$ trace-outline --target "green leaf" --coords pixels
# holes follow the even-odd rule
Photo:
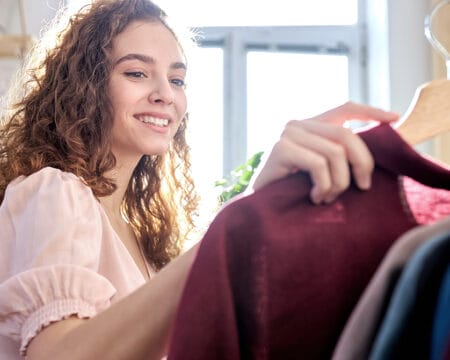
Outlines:
[[[245,163],[238,166],[230,172],[228,176],[222,179],[215,181],[214,186],[217,187],[221,187],[222,191],[219,196],[218,200],[220,205],[246,190],[254,174],[256,169],[259,165],[261,161],[264,152],[260,151],[262,152],[258,152],[248,159]]]

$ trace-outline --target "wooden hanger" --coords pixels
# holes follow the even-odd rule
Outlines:
[[[450,0],[445,0],[438,3],[432,10],[425,20],[425,34],[427,38],[436,50],[444,57],[447,69],[447,79],[434,80],[421,86],[417,89],[414,97],[407,111],[395,126],[396,130],[402,137],[406,141],[411,145],[415,145],[439,135],[450,131],[450,55],[443,45],[437,40],[432,30],[432,20],[437,11],[445,5],[450,4]]]
[[[397,132],[401,135],[403,139],[413,146],[430,139],[440,134],[450,131],[450,80],[442,79],[444,80],[435,80],[425,84],[418,88],[408,110],[395,127]]]
[[[23,0],[18,0],[20,22],[21,34],[17,35],[5,34],[0,34],[0,58],[23,58],[27,50],[30,46],[32,42],[32,37],[27,34],[26,21],[25,16],[25,12]]]

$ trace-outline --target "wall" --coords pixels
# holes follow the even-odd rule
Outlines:
[[[424,20],[430,8],[429,0],[365,0],[368,44],[368,57],[367,102],[372,105],[395,111],[401,115],[406,112],[411,103],[417,88],[431,79],[431,66],[430,45],[424,34]],[[418,145],[417,150],[434,155],[434,141]]]
[[[43,25],[54,17],[61,1],[57,0],[22,0],[24,5],[25,14],[26,32],[34,37],[39,37],[40,31]],[[5,29],[8,34],[21,34],[19,8],[19,0],[0,0],[0,26]],[[12,74],[15,72],[20,63],[17,59],[5,58],[0,58],[0,95],[4,94],[9,85]]]
[[[368,51],[368,103],[395,111],[401,114],[405,113],[412,102],[416,89],[421,85],[437,78],[445,78],[445,65],[441,56],[437,54],[426,38],[424,31],[424,20],[437,0],[366,0],[367,33],[369,46]],[[417,149],[442,161],[450,164],[450,133],[428,142],[418,145]],[[439,25],[444,28],[439,34],[447,38],[447,47],[450,51],[450,6],[448,6],[447,19]]]
[[[443,60],[431,47],[424,35],[424,18],[438,0],[361,0],[367,20],[368,53],[367,102],[372,105],[396,111],[401,114],[407,110],[418,86],[434,78],[445,77],[445,68]],[[41,27],[54,16],[62,0],[24,0],[25,12],[28,32],[38,38]],[[18,0],[0,0],[0,24],[7,28],[9,33],[16,33],[20,31],[19,21]],[[450,164],[450,134],[430,142],[418,146],[419,150],[426,152]],[[9,59],[0,59],[0,96],[8,86],[10,77],[18,65],[17,61]],[[442,32],[448,34],[448,42],[450,45],[450,30]],[[450,21],[442,22],[442,26],[449,26]]]
[[[438,39],[450,53],[450,6],[444,7],[435,15],[436,22],[436,26],[432,29]],[[434,143],[434,155],[439,159],[450,165],[450,133],[447,133],[438,137]],[[447,75],[444,58],[433,47],[432,52],[432,78],[435,79],[445,78]],[[430,5],[433,6],[440,2],[437,0],[430,0]]]

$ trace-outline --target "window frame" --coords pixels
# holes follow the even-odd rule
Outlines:
[[[356,102],[366,102],[366,37],[364,15],[365,14],[363,0],[358,0],[358,23],[351,25],[285,26],[265,26],[201,27],[196,29],[200,37],[198,41],[200,46],[209,47],[221,47],[224,52],[223,126],[223,173],[228,174],[232,169],[246,161],[247,137],[247,93],[246,55],[248,50],[263,49],[278,51],[291,51],[307,53],[340,54],[348,56],[349,70],[349,98]]]

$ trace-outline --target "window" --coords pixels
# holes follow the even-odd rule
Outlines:
[[[180,3],[174,0],[160,0],[161,5],[169,12],[186,14],[183,22],[196,25],[200,36],[200,45],[204,48],[222,48],[223,54],[222,65],[223,91],[214,93],[222,96],[223,115],[215,119],[195,119],[199,122],[222,121],[223,137],[222,145],[223,175],[258,151],[268,149],[279,134],[287,120],[300,119],[314,115],[349,100],[361,102],[365,100],[364,93],[365,69],[363,27],[357,15],[362,12],[358,0],[342,1],[278,1],[276,7],[267,1],[240,1],[241,6],[236,5],[236,1],[218,2],[200,0]],[[191,99],[191,103],[202,99],[206,103],[213,100],[207,86],[202,89],[204,96],[197,94],[196,99]],[[211,58],[203,69],[206,77],[208,66],[218,67]],[[197,9],[201,2],[202,11],[191,11],[193,19],[189,19],[189,9]],[[210,153],[211,149],[205,146],[201,153]],[[196,141],[194,146],[203,147],[201,141]],[[199,72],[195,76],[203,76]],[[202,107],[201,103],[194,106]]]
[[[205,196],[215,196],[213,183],[256,152],[269,149],[287,121],[295,118],[300,119],[314,115],[349,100],[364,102],[365,71],[363,23],[361,19],[363,0],[323,0],[319,1],[303,0],[280,0],[276,2],[265,0],[192,0],[188,1],[170,0],[155,0],[175,21],[195,28],[199,34],[199,48],[195,59],[189,61],[190,80],[188,84],[190,120],[190,143],[192,148],[193,166],[201,193]]]
[[[275,2],[270,0],[229,0],[225,1],[215,0],[192,0],[188,1],[170,0],[156,0],[158,4],[172,16],[179,14],[189,26],[203,27],[216,26],[281,26],[292,25],[296,26],[315,25],[347,25],[356,24],[358,17],[358,0],[313,0],[279,0]]]
[[[196,184],[203,198],[208,201],[208,207],[215,205],[210,203],[215,199],[217,194],[213,194],[213,185],[215,181],[221,178],[223,169],[223,138],[222,134],[223,114],[223,49],[219,47],[203,47],[196,50],[195,61],[189,61],[188,66],[190,75],[187,80],[187,87],[189,122],[187,140],[191,147],[192,170],[196,180]],[[196,79],[191,81],[191,76]]]
[[[258,151],[268,150],[280,134],[285,123],[292,118],[301,119],[312,116],[349,100],[364,102],[364,49],[362,25],[358,17],[358,1],[323,1],[319,2],[305,1],[278,1],[276,8],[263,7],[269,2],[260,1],[241,1],[242,7],[237,6],[234,1],[221,2],[208,1],[203,10],[194,12],[192,23],[200,33],[200,44],[203,49],[222,49],[222,57],[209,57],[199,73],[195,73],[192,82],[204,76],[211,80],[210,68],[221,71],[223,91],[210,92],[210,86],[204,84],[190,101],[197,109],[218,101],[212,96],[221,96],[223,115],[215,117],[192,116],[192,121],[210,127],[212,122],[222,122],[214,127],[221,129],[222,141],[207,142],[201,140],[211,135],[192,128],[197,140],[191,143],[204,158],[194,156],[194,162],[199,161],[198,169],[208,172],[199,175],[199,179],[218,179]],[[187,6],[194,9],[199,1],[176,3],[177,8],[166,7],[169,14],[175,13],[189,14],[188,8],[180,11],[180,7]],[[204,194],[214,194],[211,183],[204,182],[200,188]],[[222,169],[214,168],[214,172],[204,164],[223,164]],[[247,11],[249,2],[259,11]],[[167,0],[160,3],[170,5],[176,1]],[[183,18],[185,24],[190,19]]]
[[[348,89],[348,57],[344,54],[324,54],[280,51],[248,51],[247,58],[247,137],[246,157],[264,149],[266,144],[275,142],[281,133],[284,125],[288,119],[302,119],[319,113],[324,109],[336,106],[344,102],[349,98]]]

